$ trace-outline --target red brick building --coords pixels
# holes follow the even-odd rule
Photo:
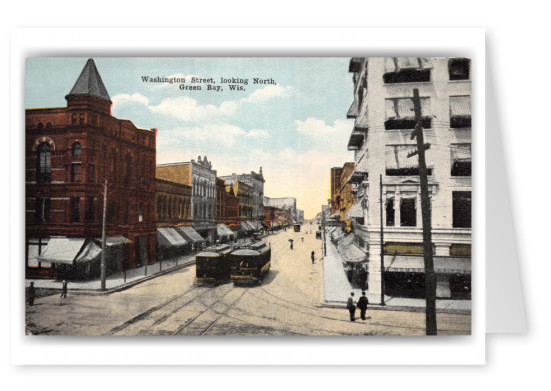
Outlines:
[[[124,267],[132,267],[156,259],[155,198],[156,129],[139,129],[131,121],[114,118],[111,113],[112,103],[93,60],[89,59],[71,91],[66,97],[67,107],[26,109],[26,211],[27,271],[29,276],[56,276],[55,266],[63,263],[56,261],[56,254],[53,249],[58,236],[73,238],[72,243],[80,243],[77,238],[82,239],[92,247],[92,241],[102,237],[103,196],[104,184],[108,181],[108,196],[106,220],[106,236],[112,239],[111,243],[124,242]],[[75,265],[79,255],[78,249],[71,263],[69,255],[63,262]],[[87,272],[93,274],[88,267]]]
[[[234,192],[233,187],[229,186],[231,187],[226,187],[225,196],[225,222],[224,224],[234,231],[238,231],[241,225],[240,212],[240,202]]]

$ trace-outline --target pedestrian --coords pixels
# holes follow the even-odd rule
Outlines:
[[[369,303],[368,299],[366,296],[366,292],[364,291],[362,291],[362,295],[359,299],[357,305],[361,312],[360,311],[361,318],[362,320],[366,320],[366,314],[367,306]]]
[[[355,315],[356,307],[355,303],[354,294],[355,293],[351,292],[351,296],[348,299],[347,304],[347,308],[349,311],[350,317],[350,321],[355,321]]]
[[[29,306],[33,306],[34,304],[35,297],[36,293],[35,291],[34,282],[31,282],[27,292],[28,298],[28,302]]]
[[[66,280],[63,280],[62,287],[62,292],[60,296],[60,298],[66,298],[67,296],[67,286],[68,284]]]
[[[301,237],[302,242],[304,242],[304,237]]]
[[[311,258],[312,264],[316,263],[314,262],[315,260],[315,253],[313,250],[311,253]]]

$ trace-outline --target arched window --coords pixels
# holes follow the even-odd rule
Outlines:
[[[42,130],[44,128],[44,124],[41,122],[39,122],[37,126],[38,131],[39,130]]]
[[[80,142],[74,142],[72,146],[72,156],[74,157],[81,156],[82,154],[82,146]]]
[[[51,180],[51,146],[46,142],[42,142],[37,148],[37,182],[41,183],[50,182]]]

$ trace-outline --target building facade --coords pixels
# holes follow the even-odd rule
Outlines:
[[[399,58],[351,58],[349,70],[353,75],[354,99],[346,117],[355,119],[355,126],[350,136],[348,149],[354,152],[355,169],[348,181],[353,185],[356,198],[355,208],[361,217],[352,218],[355,235],[361,238],[369,254],[369,284],[371,292],[381,292],[380,254],[384,252],[385,274],[385,291],[390,294],[402,292],[415,295],[424,290],[424,266],[422,252],[422,228],[418,156],[407,157],[409,153],[416,150],[416,141],[409,138],[416,124],[412,97],[414,88],[419,90],[424,138],[431,145],[426,154],[432,215],[432,238],[438,297],[470,297],[471,245],[471,89],[470,60],[465,58],[423,58],[403,57]],[[382,191],[384,247],[380,246],[380,192]]]
[[[191,186],[179,183],[172,182],[156,178],[156,228],[185,225],[183,226],[191,226],[192,221],[191,214]]]
[[[225,203],[224,224],[228,226],[232,231],[238,231],[241,226],[240,209],[240,202],[235,194],[232,186],[226,186]]]
[[[278,209],[284,210],[288,210],[290,213],[290,219],[289,223],[292,224],[297,221],[298,214],[297,213],[297,208],[296,199],[292,197],[278,198],[274,198],[264,197],[264,206],[272,206]]]
[[[232,175],[219,177],[224,180],[229,184],[233,184],[237,180],[242,183],[246,184],[252,188],[252,220],[255,221],[262,222],[264,218],[263,200],[264,196],[264,186],[265,180],[262,171],[262,167],[260,167],[258,174],[251,170],[250,174],[238,174],[232,173]]]
[[[330,185],[331,199],[330,197],[331,203],[331,214],[336,213],[340,209],[339,204],[340,206],[340,187],[341,181],[342,167],[332,167],[330,173]]]
[[[131,121],[114,118],[111,113],[112,103],[93,60],[89,58],[72,89],[66,97],[67,107],[27,109],[25,113],[26,161],[26,228],[27,252],[28,276],[55,276],[51,262],[37,261],[37,256],[41,256],[47,242],[52,244],[51,237],[64,237],[90,240],[101,238],[105,182],[107,187],[106,237],[123,237],[127,239],[124,252],[124,267],[133,267],[156,259],[155,211],[155,193],[156,129],[139,129]],[[49,259],[55,261],[55,254],[51,254]]]
[[[214,243],[216,236],[216,171],[212,169],[212,164],[208,160],[206,156],[202,159],[200,155],[196,161],[192,159],[190,162],[172,163],[157,165],[156,172],[157,178],[173,182],[184,184],[191,186],[191,225],[207,242],[207,244]]]
[[[239,201],[239,214],[241,222],[246,222],[253,221],[253,193],[254,195],[253,187],[244,182],[238,180],[226,179],[226,191],[230,193],[230,188],[231,190]]]

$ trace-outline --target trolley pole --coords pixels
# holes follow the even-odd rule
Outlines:
[[[385,290],[384,276],[385,272],[384,267],[384,244],[383,221],[383,190],[382,173],[380,176],[380,266],[381,272],[380,270],[381,280],[381,296],[380,301],[382,306],[386,305],[385,304],[384,296]]]
[[[411,135],[411,139],[417,138],[417,151],[408,154],[408,158],[418,154],[421,195],[422,221],[423,227],[423,247],[425,274],[426,302],[426,335],[437,335],[436,308],[436,282],[434,272],[432,243],[431,226],[431,211],[430,200],[428,192],[428,173],[426,163],[425,151],[430,148],[430,144],[424,143],[422,123],[421,103],[418,89],[413,90],[414,95],[413,100],[416,119],[417,123],[414,131]]]
[[[104,191],[103,215],[102,222],[102,242],[101,265],[101,291],[106,291],[106,253],[105,255],[106,249],[106,219],[107,197],[107,187],[109,181],[105,180]]]

